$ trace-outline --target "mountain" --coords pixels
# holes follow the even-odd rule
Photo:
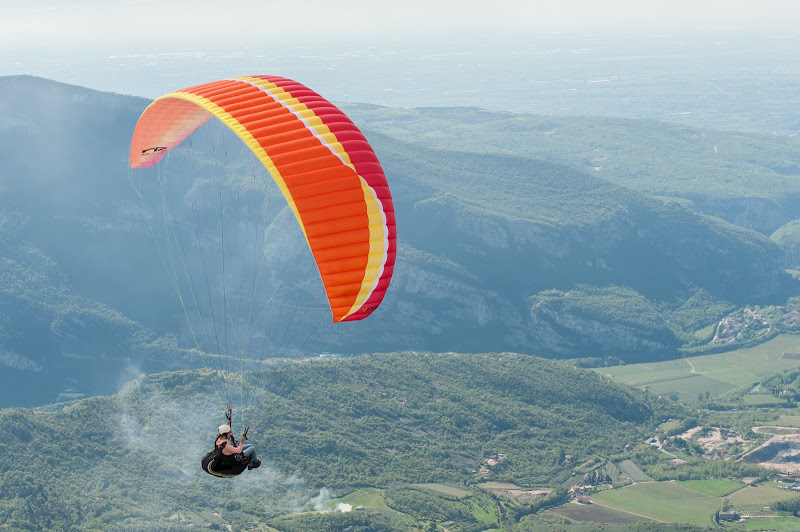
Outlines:
[[[556,164],[516,157],[442,151],[399,144],[374,134],[370,137],[393,180],[399,220],[414,247],[462,265],[503,301],[502,306],[465,294],[464,301],[473,300],[472,310],[495,309],[472,318],[489,326],[505,321],[503,337],[514,349],[544,354],[607,353],[664,353],[690,341],[693,331],[714,321],[734,304],[764,299],[787,290],[790,282],[782,269],[782,252],[762,235],[699,213],[678,202],[650,197]],[[552,290],[584,295],[579,286],[596,286],[596,293],[615,294],[599,304],[573,299],[575,312],[565,316],[550,297],[538,297]],[[452,348],[462,350],[484,347],[485,327]],[[414,287],[421,294],[457,294],[450,285],[439,281],[424,290]],[[642,308],[630,311],[641,303],[646,307],[649,323],[640,321]],[[518,306],[523,293],[526,297],[525,307]]]
[[[249,377],[245,392],[253,397],[250,410],[234,412],[234,426],[238,434],[246,419],[263,466],[232,481],[214,478],[200,470],[200,457],[212,446],[215,429],[223,417],[211,385],[221,375],[204,370],[140,376],[114,395],[81,400],[61,409],[8,409],[0,412],[3,434],[0,440],[9,451],[0,458],[0,520],[13,530],[172,530],[185,528],[177,516],[194,523],[267,523],[283,514],[312,509],[334,494],[341,496],[360,486],[394,488],[424,482],[451,483],[465,488],[488,479],[534,485],[556,485],[568,477],[573,465],[621,453],[626,444],[637,441],[659,421],[640,391],[629,391],[598,374],[530,356],[508,354],[456,355],[409,352],[344,358],[324,358],[283,364]],[[398,513],[389,509],[368,519],[381,519]],[[364,518],[353,511],[349,519]]]
[[[783,249],[787,256],[789,265],[795,269],[800,263],[800,220],[794,220],[779,227],[770,237],[771,239]]]
[[[257,333],[250,356],[301,356],[323,352],[362,353],[404,349],[465,352],[512,351],[562,357],[617,356],[634,361],[670,354],[699,342],[694,333],[742,304],[784,300],[795,287],[784,270],[785,252],[766,236],[700,212],[686,201],[651,196],[599,177],[605,173],[516,155],[435,149],[401,141],[368,128],[376,121],[357,111],[393,113],[367,106],[346,106],[367,133],[387,174],[396,207],[399,244],[395,275],[384,303],[369,320],[335,328],[323,306],[293,298],[318,293],[314,269],[287,207],[279,206],[266,217],[264,233],[278,236],[284,250],[264,254],[265,287],[273,294],[252,299],[271,303],[282,289],[293,294],[262,312],[272,321]],[[199,323],[165,271],[163,249],[154,245],[162,202],[157,189],[127,168],[131,132],[147,101],[23,76],[0,78],[0,141],[7,147],[0,172],[0,211],[6,227],[2,274],[4,303],[0,310],[0,360],[16,372],[41,379],[45,372],[55,372],[50,401],[62,391],[97,392],[88,383],[76,388],[65,381],[62,369],[78,358],[99,369],[103,360],[113,361],[104,378],[123,382],[133,371],[174,367],[175,358],[151,353],[176,353],[180,364],[203,366],[196,355],[208,352],[188,323]],[[187,178],[194,194],[203,183],[193,178],[194,167],[219,168],[224,176],[252,172],[239,143],[229,145],[231,157],[220,162],[200,131],[196,140],[176,151],[168,166],[171,182]],[[80,302],[77,317],[66,320],[41,297],[19,297],[19,293],[59,294],[58,307]],[[191,231],[195,222],[186,203],[169,204],[177,222]],[[418,110],[406,122],[399,110],[393,128],[415,130],[414,118],[433,111]],[[441,110],[446,116],[492,117],[492,112]],[[505,114],[497,128],[528,127]],[[10,376],[10,396],[29,393]],[[193,295],[208,292],[211,298],[219,288],[209,281]],[[479,135],[476,125],[464,130],[466,137]],[[137,196],[147,184],[155,197]],[[41,267],[47,274],[30,275]],[[24,291],[15,285],[24,278]]]
[[[482,153],[519,155],[562,163],[625,187],[651,195],[680,199],[701,213],[719,217],[731,223],[769,235],[783,224],[800,217],[800,139],[795,137],[712,130],[648,120],[615,118],[538,116],[463,108],[394,109],[376,106],[347,105],[342,108],[366,128],[402,140],[434,148]]]
[[[111,393],[143,370],[191,367],[198,364],[191,352],[178,347],[174,337],[158,335],[103,303],[80,295],[58,264],[29,242],[20,240],[18,236],[28,230],[28,220],[17,211],[0,212],[0,362],[5,366],[0,375],[0,405],[35,406],[54,401],[75,399],[85,394]]]

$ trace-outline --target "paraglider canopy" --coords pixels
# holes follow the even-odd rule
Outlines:
[[[131,168],[152,166],[212,117],[220,120],[240,137],[269,171],[295,215],[311,250],[320,273],[334,322],[361,320],[378,308],[390,283],[396,255],[396,234],[393,204],[385,175],[371,147],[363,135],[345,114],[318,94],[297,82],[277,76],[251,76],[216,81],[173,92],[156,99],[142,114],[134,132],[130,154]]]

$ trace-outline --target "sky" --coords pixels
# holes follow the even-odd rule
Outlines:
[[[244,1],[240,0],[0,0],[0,75],[29,74],[96,89],[151,98],[176,89],[235,75],[278,74],[303,82],[336,101],[355,101],[397,106],[454,104],[493,107],[491,102],[477,94],[491,89],[490,78],[515,87],[516,94],[542,83],[567,83],[574,91],[574,72],[580,69],[590,82],[636,76],[641,65],[630,60],[640,56],[658,59],[668,53],[676,65],[686,56],[693,67],[708,73],[724,47],[727,69],[735,68],[730,59],[741,52],[751,64],[767,64],[775,57],[773,69],[793,68],[786,59],[800,48],[800,3],[795,0],[404,0],[400,2],[349,0]],[[548,112],[573,112],[559,100]],[[756,34],[762,40],[754,44],[745,39]],[[480,89],[465,86],[478,79]],[[594,63],[583,60],[592,53]],[[777,45],[782,55],[772,54]]]
[[[338,2],[327,0],[274,1],[144,0],[30,0],[12,3],[4,0],[3,17],[0,23],[0,46],[37,49],[44,53],[62,48],[133,48],[160,45],[195,47],[226,41],[237,46],[264,44],[275,38],[304,40],[315,37],[339,38],[344,35],[366,38],[432,38],[444,34],[465,37],[495,33],[546,32],[601,30],[609,28],[642,28],[654,31],[726,26],[783,26],[790,30],[800,18],[800,3],[793,0],[603,0],[483,0],[404,0],[400,2],[379,2],[372,0],[345,0]]]

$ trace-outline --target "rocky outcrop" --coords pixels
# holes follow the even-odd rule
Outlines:
[[[653,330],[625,323],[615,323],[602,316],[586,316],[570,312],[560,312],[546,308],[532,310],[528,328],[530,345],[536,345],[540,352],[568,356],[583,355],[591,353],[605,354],[614,353],[665,353],[677,347],[677,341],[668,329]]]

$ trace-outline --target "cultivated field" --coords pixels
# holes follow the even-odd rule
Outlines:
[[[639,516],[605,507],[594,504],[580,504],[572,502],[547,511],[548,513],[552,513],[560,515],[574,521],[578,521],[600,523],[633,523],[651,520]]]
[[[715,496],[723,496],[741,488],[744,485],[740,482],[726,479],[708,479],[706,480],[691,480],[681,481],[680,484],[695,491]]]
[[[660,395],[675,392],[682,401],[695,400],[699,394],[707,391],[714,397],[720,396],[739,388],[750,386],[762,377],[771,373],[800,366],[800,357],[794,355],[800,353],[800,336],[787,334],[778,336],[771,340],[753,348],[667,361],[601,368],[597,370],[619,382],[639,387],[648,386],[651,393]]]
[[[706,526],[712,524],[711,518],[720,506],[721,498],[708,495],[702,495],[677,483],[669,482],[649,482],[597,493],[590,497],[593,502],[622,511],[664,522],[685,523]]]
[[[645,482],[652,481],[652,479],[630,460],[624,460],[616,464],[617,469],[623,473],[634,482]]]
[[[441,493],[453,497],[461,498],[469,496],[471,492],[467,490],[460,488],[444,484],[432,483],[425,483],[421,484],[413,484],[412,487],[415,487],[427,489]]]
[[[776,426],[791,427],[796,427],[800,428],[800,416],[785,415],[781,415],[775,423]]]
[[[781,398],[770,395],[758,395],[750,394],[744,396],[744,404],[751,406],[770,407],[779,406],[785,402]]]
[[[766,506],[771,506],[774,502],[791,499],[797,497],[796,493],[790,491],[782,490],[766,485],[760,485],[758,486],[748,486],[731,494],[728,499],[734,506],[736,510],[755,509],[761,509]]]
[[[745,531],[763,531],[765,530],[779,532],[795,532],[800,529],[800,519],[790,516],[783,516],[779,517],[754,517],[747,520],[741,525]]]
[[[383,491],[375,488],[364,488],[355,491],[341,498],[331,500],[326,503],[326,507],[333,509],[339,504],[348,504],[354,509],[359,506],[364,506],[365,509],[374,510],[381,510],[396,515],[405,516],[387,506],[383,498]]]

